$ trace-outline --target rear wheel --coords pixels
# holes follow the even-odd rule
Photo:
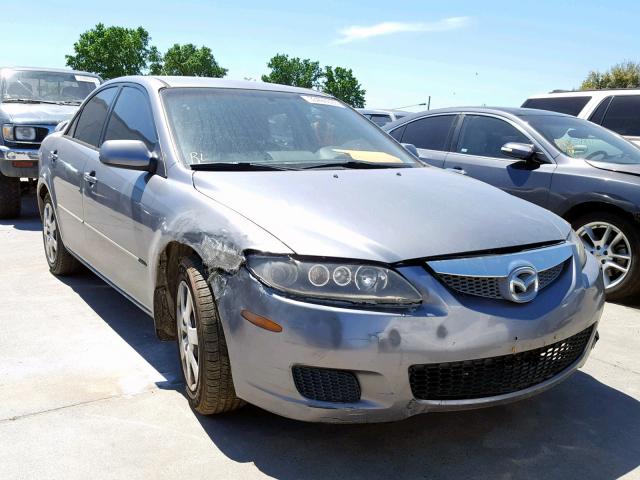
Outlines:
[[[0,173],[0,219],[10,219],[19,217],[21,212],[21,191],[20,180],[19,178],[7,177]]]
[[[42,224],[43,222],[43,238],[45,254],[50,271],[55,275],[62,276],[74,273],[82,267],[76,258],[71,255],[65,247],[59,232],[59,228],[50,196],[47,194],[44,200]]]
[[[621,215],[609,212],[594,212],[580,216],[571,223],[583,242],[586,249],[596,257],[602,267],[607,298],[611,300],[625,300],[640,293],[640,237],[637,226],[630,220]]]
[[[192,408],[202,414],[216,414],[234,410],[245,404],[235,394],[226,342],[211,290],[205,278],[204,269],[200,261],[195,258],[184,258],[180,263],[177,281],[176,304],[177,340],[180,360],[186,387],[186,394]]]

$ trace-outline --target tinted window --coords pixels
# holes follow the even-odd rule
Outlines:
[[[402,142],[412,144],[418,148],[443,151],[446,149],[447,142],[450,130],[456,117],[453,115],[439,115],[420,119],[407,124],[404,134],[402,137]]]
[[[640,136],[640,95],[631,95],[627,96],[618,96],[614,97],[606,113],[606,115],[602,123],[603,126],[612,130],[621,135],[636,136]]]
[[[96,95],[85,105],[77,123],[73,136],[77,139],[93,146],[97,147],[108,110],[118,88],[110,88],[100,92]]]
[[[514,127],[505,121],[493,117],[479,116],[466,116],[463,123],[457,147],[457,152],[472,155],[499,158],[511,158],[501,152],[501,148],[505,143],[514,142],[531,144],[531,142],[527,137]]]
[[[398,141],[400,142],[402,139],[406,126],[404,126],[404,125],[400,127],[393,130],[394,131],[389,132],[390,135]]]
[[[146,95],[141,91],[135,88],[125,87],[119,96],[110,117],[104,140],[139,140],[144,142],[150,150],[153,150],[157,141],[152,115]]]
[[[606,112],[612,98],[612,96],[608,96],[601,102],[592,114],[589,119],[591,121],[598,124],[601,124],[605,113]]]
[[[580,113],[586,104],[591,100],[592,96],[582,96],[562,97],[558,96],[558,97],[528,99],[522,106],[524,108],[529,108],[552,111],[576,116]]]
[[[392,121],[390,116],[389,115],[379,114],[372,114],[370,117],[371,121],[380,126],[382,126]]]

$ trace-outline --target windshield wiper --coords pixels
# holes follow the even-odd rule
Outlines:
[[[302,168],[305,170],[311,169],[334,168],[338,167],[348,169],[376,169],[399,168],[410,168],[414,165],[403,163],[392,163],[374,162],[370,162],[355,160],[347,160],[349,161],[317,164]]]
[[[52,104],[69,105],[73,104],[74,105],[79,105],[79,103],[71,102],[56,101],[42,100],[36,99],[14,98],[5,98],[2,103],[17,103],[40,104]]]
[[[280,171],[295,170],[297,169],[282,166],[265,164],[266,163],[236,162],[215,162],[211,163],[199,163],[190,165],[190,169],[197,171]]]

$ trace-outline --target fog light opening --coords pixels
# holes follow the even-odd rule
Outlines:
[[[267,318],[244,309],[241,311],[241,315],[244,319],[257,326],[264,329],[269,331],[278,333],[282,331],[282,326],[275,322]]]

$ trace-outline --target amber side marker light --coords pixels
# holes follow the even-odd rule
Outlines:
[[[241,312],[241,316],[246,320],[255,325],[259,327],[269,331],[278,333],[282,331],[282,326],[275,322],[267,318],[254,313],[244,309]]]

